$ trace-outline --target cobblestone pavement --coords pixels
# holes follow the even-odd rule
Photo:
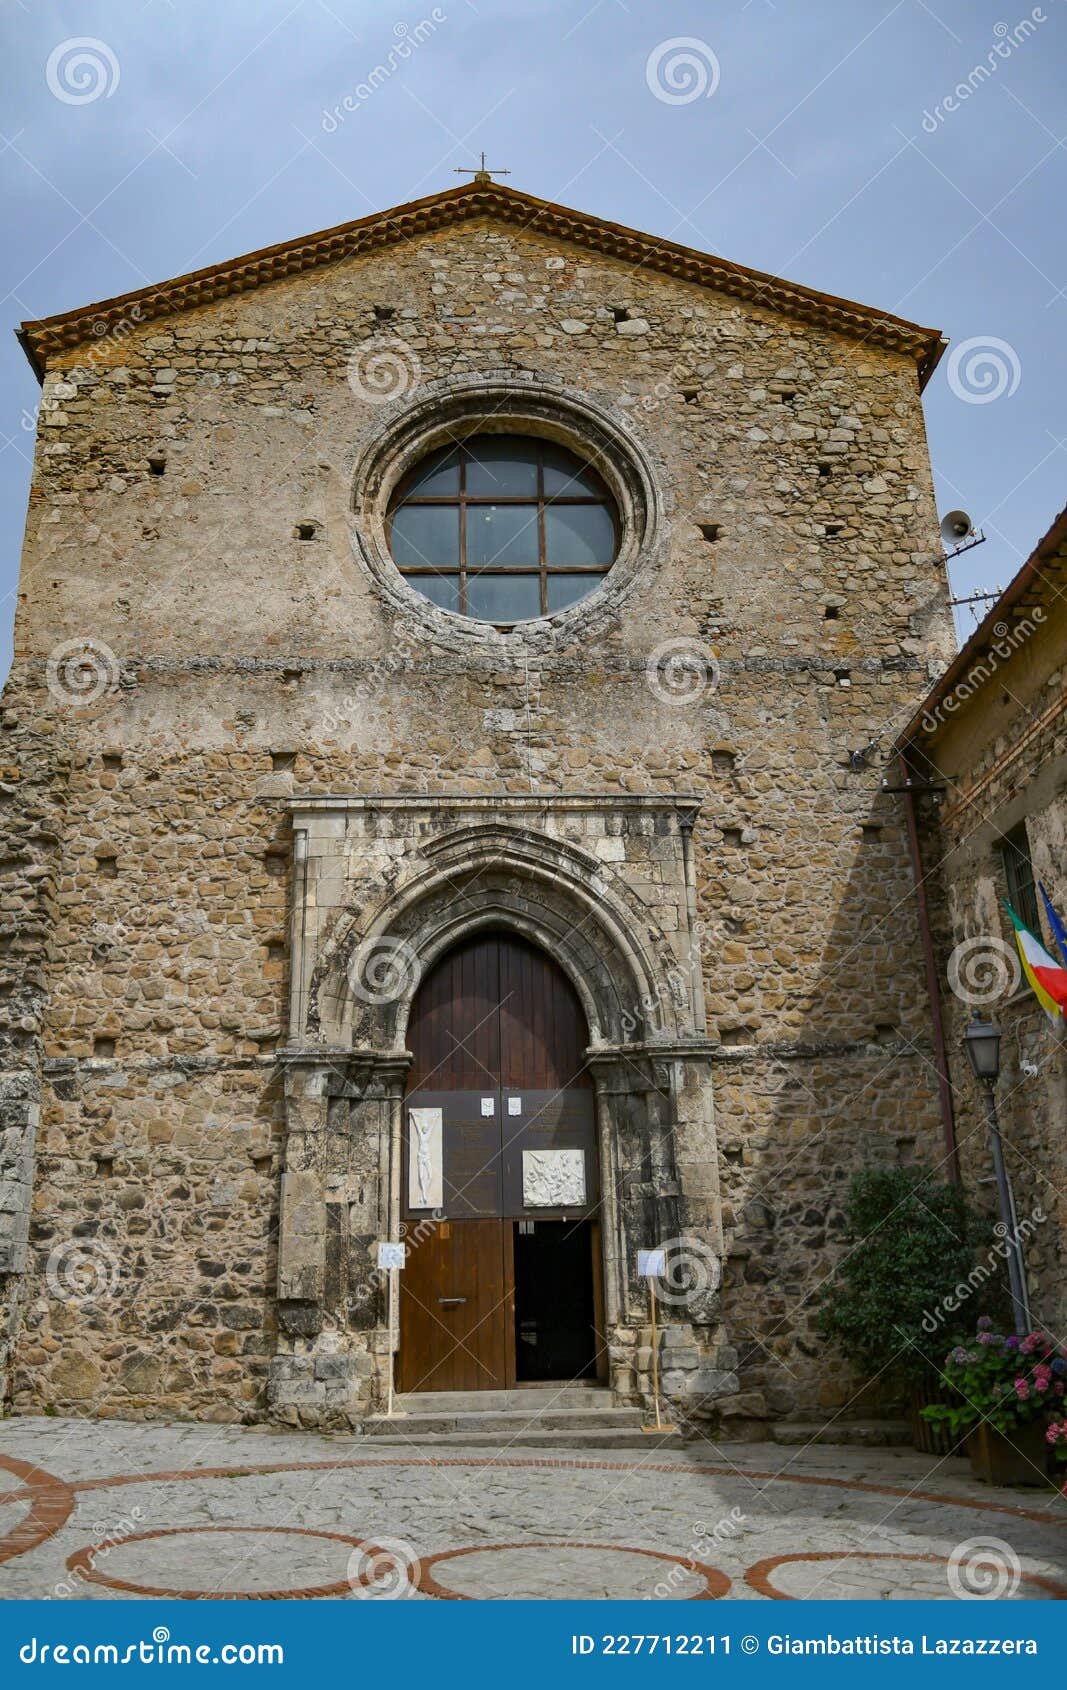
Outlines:
[[[1053,1492],[996,1490],[973,1483],[963,1460],[926,1458],[910,1450],[652,1443],[647,1450],[565,1453],[370,1445],[359,1439],[219,1426],[14,1418],[0,1429],[0,1597],[126,1599],[149,1596],[312,1596],[347,1599],[597,1598],[704,1599],[957,1597],[972,1594],[1018,1599],[1059,1599],[1067,1594],[1067,1500]]]

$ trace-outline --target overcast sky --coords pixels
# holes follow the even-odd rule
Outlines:
[[[926,392],[928,428],[941,509],[966,506],[989,538],[952,568],[958,595],[1009,580],[1067,500],[1067,146],[1067,0],[757,0],[675,5],[671,0],[419,0],[373,5],[364,0],[0,0],[4,39],[3,195],[4,211],[0,547],[0,668],[7,668],[38,388],[12,333],[19,320],[58,312],[454,185],[482,146],[518,188],[941,328],[954,343]]]

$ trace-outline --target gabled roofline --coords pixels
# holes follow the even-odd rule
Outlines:
[[[938,707],[963,675],[969,672],[982,652],[1003,636],[1003,622],[1014,613],[1021,616],[1040,599],[1045,589],[1050,588],[1059,596],[1061,590],[1046,575],[1047,567],[1067,545],[1067,506],[1056,518],[1033,552],[937,681],[895,743],[895,749],[905,751],[919,737],[923,721],[936,713]],[[937,737],[936,733],[921,735],[928,746]]]
[[[484,215],[519,224],[577,245],[766,307],[914,359],[923,387],[946,346],[940,333],[884,312],[812,289],[586,214],[542,200],[500,183],[473,181],[390,210],[273,246],[98,303],[22,324],[17,337],[40,380],[51,356],[90,340],[100,339],[127,317],[139,324],[245,292],[262,284],[356,256]]]

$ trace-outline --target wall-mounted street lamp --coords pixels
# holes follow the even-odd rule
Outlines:
[[[1015,1330],[1020,1337],[1029,1332],[1031,1326],[1024,1260],[1019,1236],[1013,1195],[1005,1167],[994,1089],[1000,1070],[1000,1029],[992,1023],[984,1021],[975,1009],[966,1031],[964,1043],[973,1073],[985,1090],[988,1120],[1001,1219],[1008,1248],[1007,1257]]]

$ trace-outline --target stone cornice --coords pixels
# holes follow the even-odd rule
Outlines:
[[[295,796],[287,801],[286,807],[291,813],[357,810],[367,811],[426,809],[434,811],[465,810],[496,812],[522,812],[558,809],[615,811],[631,809],[660,810],[671,809],[700,810],[701,796],[690,792],[637,794],[633,793],[538,792],[529,794],[474,793],[462,794],[451,793],[320,795]]]
[[[126,332],[155,319],[223,300],[266,284],[376,251],[480,217],[506,222],[615,258],[635,268],[656,271],[908,357],[916,363],[922,384],[935,366],[944,346],[940,333],[895,316],[745,267],[521,192],[496,182],[466,184],[400,207],[267,248],[124,295],[22,325],[18,338],[40,379],[52,357],[86,342],[97,343],[122,324]]]

